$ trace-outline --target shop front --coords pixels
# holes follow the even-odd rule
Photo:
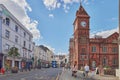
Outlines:
[[[2,68],[3,60],[3,55],[4,54],[0,53],[0,70]]]
[[[6,56],[4,60],[4,65],[6,69],[11,69],[13,67],[18,67],[16,68],[21,69],[21,58],[14,58],[7,56]]]

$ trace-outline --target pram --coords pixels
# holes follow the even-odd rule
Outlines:
[[[77,77],[77,71],[72,71],[72,76]]]

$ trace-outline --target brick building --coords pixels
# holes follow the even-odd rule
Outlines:
[[[69,63],[72,65],[74,61],[73,62],[74,56],[73,51],[74,53],[73,49],[74,51],[74,47],[73,44],[74,46],[74,41],[73,40],[75,39],[71,38],[70,37],[69,46]]]
[[[72,66],[75,63],[73,62],[77,62],[78,69],[79,69],[87,63],[90,67],[92,66],[96,66],[100,65],[113,67],[114,68],[118,67],[118,45],[117,41],[118,37],[119,36],[117,32],[114,33],[105,38],[102,38],[102,36],[97,35],[96,34],[94,38],[90,38],[90,31],[89,33],[90,29],[90,17],[85,10],[81,4],[80,6],[76,13],[76,17],[73,24],[74,26],[74,34],[73,38],[70,39],[69,51],[70,55],[70,62]]]

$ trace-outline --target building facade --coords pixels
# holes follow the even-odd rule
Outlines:
[[[73,41],[71,38],[70,42],[71,44],[72,42],[72,48],[70,43],[70,46],[69,50],[70,54],[71,62],[73,65],[76,61],[78,69],[82,69],[80,68],[85,65],[86,64],[87,64],[91,67],[95,67],[101,65],[105,66],[109,66],[113,68],[118,68],[118,42],[117,44],[118,40],[118,36],[119,36],[117,32],[114,33],[105,38],[102,38],[102,36],[97,35],[93,38],[90,38],[90,17],[83,7],[81,4],[80,6],[76,13],[76,17],[73,24],[74,26],[74,36]]]
[[[35,51],[33,52],[35,52],[34,56],[35,60],[35,67],[47,67],[51,65],[51,61],[53,60],[52,55],[53,57],[54,53],[46,47],[42,45],[38,46],[35,46]]]
[[[66,63],[65,61],[66,55],[54,55],[53,57],[53,61],[56,61],[57,63],[57,67],[64,67]],[[67,61],[68,61],[68,60],[67,59]]]
[[[32,57],[33,57],[33,53],[34,45],[33,40],[32,42],[33,37],[32,33],[23,26],[23,24],[21,24],[19,20],[12,14],[11,13],[3,4],[0,4],[0,55],[2,55],[0,59],[2,67],[6,67],[7,66],[10,68],[16,66],[20,69],[21,69],[21,67],[22,61],[26,62],[29,61],[27,62],[31,61]],[[15,60],[14,62],[13,57],[8,56],[9,49],[12,47],[14,47],[18,48],[18,53],[19,51],[20,56],[15,58]]]
[[[70,65],[73,65],[74,64],[74,60],[73,62],[74,58],[74,50],[73,52],[74,48],[74,38],[70,38],[69,45],[69,61]]]

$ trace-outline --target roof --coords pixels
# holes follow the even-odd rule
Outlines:
[[[89,16],[88,13],[87,13],[82,5],[80,5],[79,10],[77,10],[76,16],[80,15],[84,15]]]
[[[46,50],[50,51],[48,48],[43,45],[38,46],[41,48],[46,52],[48,51]]]
[[[113,40],[116,39],[117,40],[119,36],[120,35],[116,32],[114,32],[114,33],[105,38],[102,38],[102,36],[98,37],[100,36],[96,37],[96,35],[94,38],[90,38],[90,42],[93,42],[96,43],[94,42],[98,43],[107,42],[105,41],[109,42],[110,40],[110,43],[112,38]]]

